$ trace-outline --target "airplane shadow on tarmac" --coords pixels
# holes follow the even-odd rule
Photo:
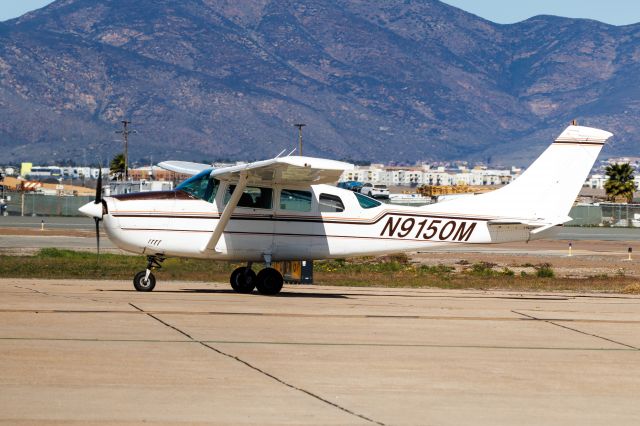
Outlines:
[[[339,294],[311,293],[282,292],[273,297],[311,298],[326,299],[348,299],[350,296]],[[153,293],[166,293],[183,294],[187,293],[206,294],[239,294],[229,288],[229,290],[223,289],[182,289],[180,290],[154,290]],[[100,290],[106,292],[137,292],[133,289],[129,290],[119,289],[110,289],[108,290]],[[252,293],[251,295],[260,295],[257,293]]]

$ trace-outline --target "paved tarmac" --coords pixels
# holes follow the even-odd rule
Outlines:
[[[4,217],[0,216],[0,227],[38,228],[40,228],[43,220],[47,228],[62,229],[76,229],[93,230],[95,227],[93,219],[84,216],[78,217],[44,216],[8,216]]]
[[[289,424],[482,425],[637,425],[640,413],[640,297],[620,295],[527,294],[502,292],[288,286],[279,297],[234,294],[223,284],[164,282],[160,273],[157,290],[149,294],[132,291],[130,282],[98,281],[0,279],[0,421],[11,424],[55,423],[59,422],[131,424],[142,423]]]

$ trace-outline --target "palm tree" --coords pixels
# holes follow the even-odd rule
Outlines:
[[[113,158],[110,163],[110,173],[116,180],[124,176],[125,169],[125,165],[124,154],[120,153]]]
[[[621,200],[625,200],[628,204],[632,201],[636,186],[634,180],[634,173],[635,169],[628,163],[623,163],[621,164],[612,164],[606,167],[605,172],[608,179],[604,185],[608,199],[612,201]]]

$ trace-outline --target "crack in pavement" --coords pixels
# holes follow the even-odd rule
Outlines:
[[[372,423],[382,426],[387,426],[383,423],[372,419],[326,399],[312,392],[300,387],[295,386],[272,374],[265,371],[242,359],[237,356],[227,353],[205,342],[194,338],[187,333],[152,314],[146,312],[130,302],[129,305],[164,325],[172,329],[186,337],[192,341],[197,343],[206,348],[242,364],[259,373],[275,381],[292,389],[303,393],[311,397],[351,415]]]
[[[596,338],[629,348],[635,350],[640,351],[640,348],[602,336],[595,334],[587,332],[574,328],[559,324],[551,320],[540,318],[513,310],[511,312],[528,318],[536,321],[540,321],[562,328],[585,335]]]
[[[13,287],[24,290],[27,290],[37,294],[39,294],[51,297],[57,297],[75,300],[86,300],[99,303],[104,303],[111,304],[115,302],[109,301],[105,301],[86,297],[80,296],[72,296],[60,294],[55,294],[49,293],[28,287],[23,287],[18,285],[14,285]]]

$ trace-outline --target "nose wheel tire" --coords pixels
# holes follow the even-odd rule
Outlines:
[[[265,268],[260,271],[257,276],[257,280],[256,285],[259,293],[263,295],[274,295],[278,294],[281,290],[283,286],[283,278],[280,272],[273,268]]]
[[[155,286],[156,282],[155,276],[150,272],[148,279],[145,279],[146,271],[140,271],[134,276],[133,282],[134,286],[137,291],[148,292],[153,290]]]
[[[254,289],[256,285],[256,276],[255,272],[251,269],[246,267],[239,267],[233,271],[230,278],[230,282],[232,287],[235,292],[246,294],[251,293]]]

